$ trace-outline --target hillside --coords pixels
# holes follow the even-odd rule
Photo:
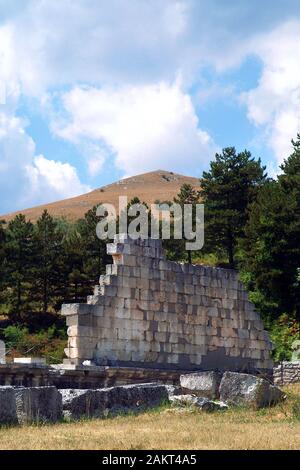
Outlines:
[[[155,171],[130,177],[102,187],[85,194],[75,197],[18,211],[0,216],[2,218],[8,221],[12,219],[16,214],[20,213],[25,214],[28,220],[35,221],[46,208],[53,217],[64,217],[70,220],[75,220],[84,216],[87,211],[95,205],[102,203],[110,203],[118,207],[118,197],[126,195],[129,201],[136,196],[143,202],[150,204],[158,200],[161,201],[172,200],[178,193],[181,186],[185,183],[191,184],[194,187],[199,188],[199,179],[170,172],[161,170]]]

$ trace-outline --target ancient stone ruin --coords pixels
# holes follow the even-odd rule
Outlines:
[[[160,240],[146,239],[133,240],[120,235],[115,237],[114,243],[107,246],[108,254],[112,254],[113,264],[106,266],[106,275],[100,276],[100,284],[95,287],[94,295],[90,296],[86,304],[64,304],[61,313],[66,316],[68,328],[68,346],[65,352],[71,364],[81,364],[88,360],[97,365],[124,366],[163,369],[195,370],[270,371],[273,365],[270,356],[272,344],[260,318],[253,305],[248,299],[247,294],[235,271],[199,265],[183,264],[166,260]]]

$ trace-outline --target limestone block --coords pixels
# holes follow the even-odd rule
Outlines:
[[[215,328],[207,326],[206,329],[206,334],[209,336],[217,336],[218,332],[217,328]],[[221,336],[227,336],[224,332],[224,334],[221,333]],[[222,332],[222,329],[221,330]]]
[[[152,291],[148,290],[145,290],[141,289],[140,292],[140,296],[139,294],[140,299],[145,301],[149,301],[149,302],[154,300],[154,296]]]
[[[171,333],[169,337],[169,342],[172,343],[176,343],[177,345],[178,341],[178,334],[174,333]]]
[[[15,391],[13,387],[9,386],[0,386],[0,424],[15,424],[18,422],[17,417],[16,406]]]
[[[227,309],[232,310],[233,310],[234,306],[234,300],[228,297],[223,297],[222,300],[222,306]]]
[[[238,346],[234,347],[228,348],[228,350],[227,354],[231,357],[241,357],[241,351],[239,347]]]
[[[250,335],[249,336],[249,331],[244,329],[238,329],[238,338],[241,339],[249,339]]]
[[[236,331],[232,328],[221,328],[221,336],[224,337],[230,337],[234,338],[238,336],[237,335]]]
[[[184,286],[184,293],[186,294],[193,295],[195,292],[195,286],[191,284],[185,283]]]
[[[91,306],[87,304],[84,304],[75,303],[71,304],[62,304],[61,310],[61,314],[65,316],[70,315],[83,315],[90,314],[91,312]]]
[[[156,341],[163,342],[167,341],[167,336],[166,332],[155,332],[154,337]]]
[[[95,340],[93,339],[77,337],[70,337],[68,340],[68,347],[71,348],[84,349],[88,347],[93,348],[95,345]]]
[[[93,350],[91,347],[90,349],[86,348],[73,348],[69,347],[64,349],[64,351],[67,357],[71,359],[83,358],[84,359],[92,359],[93,355]]]
[[[151,352],[146,352],[145,355],[145,362],[156,362],[158,358],[158,352],[150,351]]]
[[[139,287],[137,279],[133,277],[129,277],[126,276],[122,277],[122,287],[134,288]]]
[[[158,332],[164,332],[164,333],[168,331],[169,331],[169,323],[165,322],[159,322],[158,325]]]
[[[150,280],[146,278],[140,278],[136,280],[136,286],[137,288],[145,290],[149,290],[150,286]],[[151,280],[152,284],[157,282],[158,281]]]
[[[225,372],[222,378],[219,390],[220,392],[220,399],[228,404],[250,406],[256,408],[260,408],[273,405],[284,399],[284,394],[280,389],[272,385],[267,381],[259,377],[248,374],[244,374],[232,372]]]
[[[146,279],[146,280],[151,279],[152,279],[151,272],[151,270],[149,268],[142,266],[138,269],[140,269],[140,277]]]
[[[63,407],[65,416],[75,419],[82,417],[101,417],[126,411],[144,409],[151,406],[155,406],[168,399],[168,391],[164,385],[150,384],[140,384],[136,385],[128,385],[95,390],[75,390],[73,389],[61,390],[63,398]]]
[[[132,352],[131,358],[132,356],[132,361],[137,362],[143,362],[144,360],[144,351],[134,351],[136,352]]]
[[[62,418],[62,397],[56,387],[50,386],[45,387],[23,387],[15,389],[16,409],[19,424],[29,423],[33,423],[55,422]]]
[[[217,398],[219,395],[219,387],[221,380],[221,376],[218,372],[210,371],[208,372],[198,372],[189,374],[185,374],[180,376],[180,384],[184,393],[193,394],[204,397],[211,398]]]
[[[264,326],[262,320],[259,319],[253,322],[253,324],[254,328],[260,331],[263,331],[264,330]]]
[[[117,258],[117,263],[122,264],[125,266],[134,267],[139,266],[136,256],[124,254],[122,254],[118,260]]]
[[[216,307],[209,307],[206,309],[207,315],[207,316],[212,317],[218,317],[219,315],[219,309]]]
[[[127,287],[118,287],[117,292],[117,296],[120,297],[127,298],[131,298],[131,288]]]
[[[80,336],[93,337],[94,335],[94,330],[92,327],[80,326],[70,326],[67,331],[68,336]]]
[[[257,349],[251,349],[250,352],[250,357],[254,359],[259,359],[259,361],[262,357],[260,356],[262,355],[261,350]]]
[[[139,257],[135,257],[135,262],[137,267],[146,267],[150,269],[153,265],[153,261],[151,258],[144,256],[137,256]],[[128,255],[124,255],[122,256],[126,256]]]
[[[106,285],[104,289],[104,292],[105,298],[110,297],[114,297],[116,296],[118,291],[118,286]]]
[[[150,343],[150,342],[154,341],[154,332],[148,331],[145,332],[145,337],[146,341]]]
[[[170,364],[177,364],[179,359],[179,355],[177,354],[168,354],[167,357],[167,363]]]
[[[146,321],[146,313],[144,311],[137,309],[131,309],[130,312],[130,317],[133,321],[136,326],[139,325],[134,321]]]
[[[118,275],[116,274],[120,273],[120,266],[112,264],[108,264],[110,265],[106,265],[106,274],[109,275]]]
[[[226,340],[225,338],[221,338],[217,336],[212,336],[208,341],[210,346],[214,346],[218,348],[221,348],[225,346]]]
[[[115,296],[116,297],[111,298],[110,303],[109,303],[111,308],[114,309],[124,309],[125,305],[125,300],[124,298]]]

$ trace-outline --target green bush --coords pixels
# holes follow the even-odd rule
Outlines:
[[[273,357],[275,361],[281,361],[286,360],[290,361],[292,356],[292,345],[295,340],[299,338],[299,326],[296,321],[289,318],[287,314],[282,314],[278,320],[269,325],[268,329],[269,331],[270,337],[275,346],[273,353]]]
[[[37,356],[46,358],[47,362],[51,363],[62,362],[64,355],[64,349],[66,346],[66,334],[65,330],[59,329],[54,325],[50,327],[46,330],[42,330],[37,333],[29,333],[27,328],[15,325],[11,325],[2,329],[1,335],[6,342],[8,353],[8,357],[25,356]]]

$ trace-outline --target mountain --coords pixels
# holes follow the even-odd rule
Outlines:
[[[118,209],[118,196],[127,196],[129,202],[134,197],[138,197],[140,201],[149,204],[159,201],[172,201],[179,191],[181,186],[185,183],[190,184],[199,190],[199,179],[170,172],[161,170],[154,171],[126,178],[79,196],[59,201],[30,208],[0,216],[0,219],[11,220],[17,214],[21,213],[25,215],[28,220],[35,221],[40,216],[45,209],[54,217],[64,217],[70,220],[75,220],[84,216],[87,211],[95,205],[102,203],[109,203],[114,205]]]

